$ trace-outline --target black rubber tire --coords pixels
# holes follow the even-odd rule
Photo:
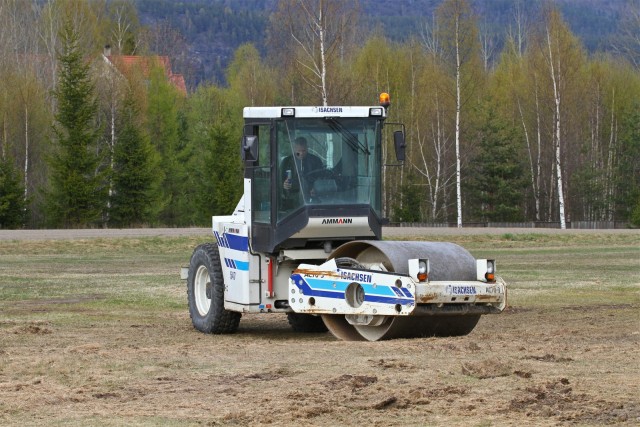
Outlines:
[[[459,316],[434,316],[438,319],[434,322],[438,324],[437,325],[434,330],[434,336],[441,337],[446,337],[465,336],[472,332],[479,321],[481,316],[479,315],[461,315]]]
[[[472,332],[480,319],[481,315],[433,315],[429,316],[396,318],[396,321],[401,320],[405,323],[396,325],[399,329],[394,337],[402,337],[406,338],[415,337],[450,337],[465,336]]]
[[[190,317],[195,328],[203,333],[224,334],[236,332],[242,314],[224,309],[224,282],[217,244],[207,243],[196,247],[191,257],[187,282],[187,294]],[[195,282],[197,273],[200,268],[205,268],[210,280],[210,305],[206,314],[201,314],[196,303],[196,297]]]
[[[289,324],[295,332],[308,333],[323,333],[328,331],[328,330],[323,321],[321,316],[317,315],[308,314],[300,313],[288,313],[287,315]]]

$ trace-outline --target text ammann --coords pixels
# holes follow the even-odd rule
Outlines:
[[[354,219],[350,218],[329,218],[327,219],[323,219],[322,224],[352,224]]]

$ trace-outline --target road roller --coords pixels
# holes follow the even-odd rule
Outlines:
[[[382,226],[389,221],[383,217],[382,195],[384,160],[393,157],[394,166],[403,163],[405,156],[405,133],[403,124],[385,122],[389,105],[388,94],[381,94],[379,106],[321,106],[247,107],[243,109],[244,124],[240,150],[244,167],[244,192],[233,214],[212,217],[212,241],[195,248],[188,267],[181,268],[181,278],[186,280],[188,305],[193,327],[205,333],[221,334],[237,332],[242,313],[286,313],[290,326],[297,332],[322,333],[328,331],[338,339],[372,341],[400,338],[466,335],[472,331],[482,315],[500,313],[506,306],[506,283],[497,275],[495,259],[475,259],[467,250],[453,243],[417,241],[388,241],[382,239]],[[393,153],[385,154],[383,140],[390,139]]]

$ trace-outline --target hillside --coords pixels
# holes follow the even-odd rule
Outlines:
[[[175,2],[170,0],[138,0],[136,4],[141,22],[150,27],[166,21],[183,35],[186,48],[175,62],[176,68],[187,76],[189,86],[193,87],[203,81],[224,82],[224,71],[236,48],[243,43],[252,42],[263,54],[267,48],[265,44],[270,14],[276,7],[278,0],[199,0]],[[361,11],[359,24],[363,41],[372,30],[380,28],[390,40],[402,41],[414,36],[419,37],[441,0],[360,0]],[[557,4],[569,26],[589,52],[609,50],[612,38],[616,35],[616,28],[625,4],[626,0],[557,0]],[[501,48],[507,31],[514,22],[514,0],[470,0],[479,17],[478,24],[484,32],[492,37],[497,51]],[[540,11],[542,1],[521,1],[525,18],[531,24]],[[157,52],[167,54],[172,52]]]

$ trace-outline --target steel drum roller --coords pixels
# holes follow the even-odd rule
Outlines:
[[[389,271],[408,274],[407,259],[428,258],[430,262],[430,280],[439,281],[445,280],[466,281],[476,280],[476,263],[474,258],[467,250],[456,244],[445,242],[360,241],[353,241],[340,246],[331,254],[330,258],[352,258],[363,266],[381,264]],[[351,341],[364,340],[374,341],[397,338],[408,338],[434,336],[456,336],[468,334],[478,322],[480,315],[460,315],[398,316],[388,317],[375,326],[350,324],[343,315],[321,315],[327,327],[338,338]]]

